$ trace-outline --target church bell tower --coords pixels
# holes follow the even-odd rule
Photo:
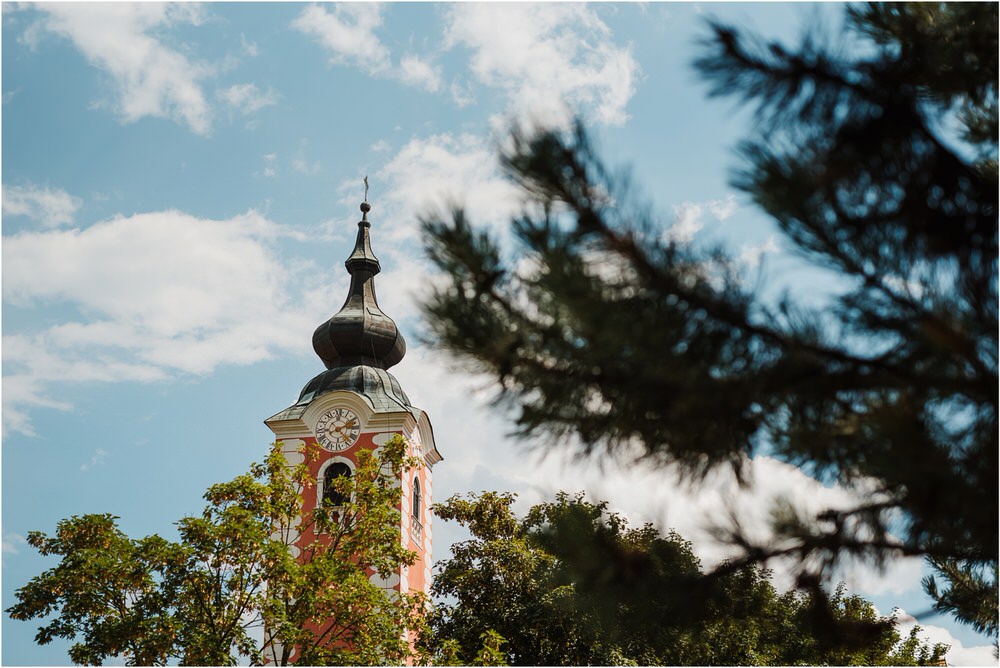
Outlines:
[[[336,505],[336,493],[330,482],[339,476],[353,473],[361,450],[374,450],[400,434],[410,443],[410,454],[419,458],[424,466],[402,473],[399,533],[403,547],[416,553],[416,562],[382,579],[375,573],[369,579],[388,591],[427,591],[431,582],[432,547],[431,521],[432,467],[443,459],[436,448],[432,427],[426,413],[412,405],[395,377],[387,370],[401,361],[407,349],[395,322],[378,307],[373,279],[382,269],[371,247],[369,213],[372,206],[365,200],[353,250],[345,263],[351,280],[347,298],[340,310],[315,330],[312,345],[327,369],[306,384],[295,403],[264,422],[283,444],[284,455],[291,465],[306,461],[305,452],[316,456],[308,458],[309,471],[317,482],[314,488],[303,490],[303,515],[322,505]],[[298,557],[298,543],[307,543],[311,536],[295,536],[291,550]]]

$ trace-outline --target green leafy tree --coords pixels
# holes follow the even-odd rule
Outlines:
[[[291,646],[301,649],[294,661],[314,665],[380,665],[405,662],[412,654],[408,635],[421,630],[426,601],[422,593],[390,594],[368,580],[372,570],[383,577],[415,561],[416,554],[404,548],[399,537],[400,478],[419,463],[406,455],[406,441],[396,436],[375,453],[360,451],[354,475],[337,480],[344,503],[336,513],[323,508],[314,511],[312,519],[325,536],[303,547],[300,560],[288,560],[280,572],[268,578],[268,604],[263,611],[268,643],[280,644],[279,661],[287,662]],[[283,521],[293,522],[300,511],[299,494],[295,494],[296,511],[279,517]],[[294,527],[304,533],[309,524]],[[326,620],[321,626],[309,628],[319,620]]]
[[[30,533],[27,540],[41,555],[61,557],[59,565],[35,578],[17,592],[18,603],[6,611],[15,619],[34,619],[59,613],[38,630],[36,642],[46,644],[57,638],[80,639],[70,649],[70,659],[77,664],[100,665],[106,657],[122,655],[133,665],[161,665],[172,655],[179,632],[179,623],[166,598],[171,595],[162,588],[158,575],[183,558],[176,545],[155,536],[137,540],[130,539],[118,529],[113,516],[94,514],[60,521],[52,538],[38,532]]]
[[[484,632],[480,636],[481,646],[471,661],[462,660],[463,648],[456,639],[433,637],[431,628],[425,628],[424,635],[418,640],[424,649],[422,656],[428,665],[443,666],[462,666],[466,665],[481,666],[504,666],[509,665],[506,653],[500,648],[507,642],[502,636],[492,629]]]
[[[58,637],[73,641],[69,656],[74,663],[99,665],[108,658],[121,657],[133,665],[162,665],[177,658],[185,665],[230,665],[242,658],[258,665],[268,656],[278,665],[287,665],[297,647],[296,661],[314,665],[379,665],[404,662],[413,655],[407,635],[422,630],[425,600],[420,593],[391,595],[368,580],[372,571],[385,576],[415,559],[402,545],[398,536],[400,488],[397,480],[416,462],[405,456],[405,441],[396,437],[374,454],[362,451],[354,475],[336,481],[345,500],[336,513],[323,507],[303,516],[301,490],[314,484],[305,463],[289,466],[278,442],[266,460],[232,481],[212,486],[206,493],[207,506],[201,516],[184,518],[178,522],[179,541],[174,542],[155,536],[133,540],[118,529],[112,515],[86,515],[61,521],[52,537],[33,531],[28,540],[42,555],[60,557],[60,562],[17,591],[18,603],[6,610],[14,620],[49,618],[35,637],[43,645]],[[320,536],[294,553],[289,549],[299,534]]]
[[[432,614],[433,637],[459,662],[485,666],[484,649],[502,640],[503,656],[513,665],[926,665],[939,659],[948,647],[920,642],[915,630],[905,641],[900,638],[893,619],[878,616],[870,603],[839,588],[819,616],[809,594],[795,592],[779,595],[770,583],[768,572],[747,565],[724,576],[705,578],[688,542],[673,532],[663,537],[650,526],[631,529],[621,517],[607,512],[605,506],[560,494],[555,501],[534,506],[522,520],[511,511],[515,496],[490,492],[463,498],[458,496],[434,507],[439,517],[458,522],[470,531],[471,539],[453,545],[451,557],[440,564],[432,591],[442,602]],[[849,639],[826,632],[832,622],[855,631]]]
[[[461,210],[424,221],[428,254],[446,276],[424,307],[435,341],[499,383],[498,401],[512,409],[519,434],[579,442],[585,451],[631,452],[637,444],[652,461],[670,462],[694,478],[721,464],[742,473],[747,459],[762,451],[800,466],[823,481],[871,485],[869,501],[804,517],[788,504],[776,513],[774,542],[754,543],[735,525],[727,537],[745,549],[744,564],[781,556],[798,558],[800,585],[817,594],[834,563],[848,555],[878,564],[902,555],[926,557],[936,573],[924,583],[938,608],[981,631],[997,635],[998,456],[997,171],[997,3],[896,3],[849,7],[849,48],[834,50],[809,37],[795,50],[714,23],[696,65],[716,95],[734,96],[756,106],[757,134],[744,143],[735,185],[771,216],[794,248],[844,289],[817,308],[787,297],[771,301],[749,287],[725,252],[672,242],[622,178],[603,165],[581,126],[570,132],[515,133],[501,161],[534,202],[512,222],[518,262],[507,261],[496,239],[474,229]]]

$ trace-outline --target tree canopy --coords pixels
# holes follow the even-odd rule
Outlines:
[[[124,535],[111,515],[88,515],[61,521],[52,537],[33,532],[28,541],[44,555],[60,557],[59,563],[21,588],[8,614],[19,620],[46,618],[36,637],[41,645],[59,637],[71,641],[70,657],[73,663],[99,665],[112,658],[134,665],[213,665],[250,664],[361,665],[412,664],[460,665],[811,664],[924,665],[941,657],[948,647],[923,643],[915,630],[902,641],[891,618],[878,616],[871,604],[840,589],[819,607],[811,594],[777,592],[760,566],[746,564],[722,575],[704,576],[689,543],[673,532],[663,537],[650,526],[634,529],[604,506],[562,494],[518,519],[510,509],[515,496],[494,492],[452,499],[433,508],[439,517],[461,523],[472,537],[454,545],[432,586],[433,607],[421,592],[390,594],[369,580],[373,571],[384,576],[414,559],[399,541],[399,477],[408,464],[401,438],[372,453],[361,453],[355,475],[338,479],[341,504],[301,516],[301,492],[313,483],[304,464],[289,466],[279,444],[265,463],[232,481],[210,487],[204,514],[180,520],[178,542],[154,536],[136,540]],[[306,535],[311,524],[328,538],[295,543],[292,532]]]
[[[899,555],[924,556],[936,572],[924,585],[938,607],[980,631],[997,634],[998,459],[997,174],[997,7],[995,3],[896,3],[850,6],[845,48],[828,47],[808,34],[796,49],[760,40],[732,27],[712,23],[696,66],[715,96],[731,96],[755,107],[756,133],[742,144],[734,185],[774,219],[790,246],[817,267],[834,272],[844,289],[818,308],[789,297],[766,300],[742,278],[738,265],[722,251],[674,241],[629,187],[629,180],[604,165],[581,125],[570,131],[515,132],[500,158],[510,176],[530,197],[530,204],[511,224],[518,247],[511,260],[494,237],[475,228],[462,211],[423,220],[428,254],[445,276],[424,306],[434,341],[498,383],[498,401],[512,409],[519,434],[580,443],[585,452],[631,452],[637,444],[647,458],[674,464],[692,477],[724,464],[741,474],[749,457],[765,452],[802,467],[825,482],[866,483],[872,491],[858,506],[802,516],[788,506],[775,522],[775,540],[759,545],[734,526],[728,538],[744,547],[745,564],[783,555],[799,558],[799,584],[817,593],[831,566],[848,554],[880,564]]]
[[[41,645],[60,637],[73,642],[69,657],[76,664],[100,665],[107,659],[119,657],[131,665],[162,665],[175,659],[186,665],[229,665],[242,661],[288,665],[290,661],[315,665],[380,665],[403,662],[412,655],[407,633],[421,631],[426,600],[421,593],[391,594],[368,579],[372,571],[384,576],[414,561],[414,554],[404,549],[399,538],[400,475],[416,463],[406,456],[406,443],[398,436],[376,452],[361,451],[354,475],[336,480],[344,497],[336,512],[323,507],[303,516],[301,491],[314,485],[305,463],[289,466],[279,441],[264,463],[229,482],[213,485],[205,494],[207,505],[202,515],[178,521],[179,541],[169,541],[156,535],[135,540],[122,533],[112,515],[86,515],[61,521],[52,537],[33,531],[27,541],[43,555],[60,557],[59,563],[16,591],[18,602],[6,611],[15,620],[48,618],[35,637]],[[307,544],[292,545],[299,534],[316,536]]]
[[[650,526],[631,529],[622,517],[607,511],[605,506],[562,494],[555,501],[533,506],[521,520],[511,510],[515,495],[493,492],[452,498],[435,508],[440,517],[458,522],[470,531],[471,539],[454,544],[450,558],[441,563],[432,590],[439,603],[430,621],[437,644],[456,643],[459,663],[475,663],[481,659],[482,638],[490,634],[500,639],[499,651],[511,665],[928,665],[942,656],[948,647],[920,642],[917,628],[903,641],[892,618],[878,616],[870,603],[839,588],[819,616],[808,594],[793,592],[780,595],[770,583],[768,572],[750,564],[721,577],[705,578],[689,543],[674,532],[662,536]],[[849,635],[830,633],[833,626],[852,630]]]

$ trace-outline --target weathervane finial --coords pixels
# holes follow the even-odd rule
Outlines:
[[[368,225],[367,218],[367,213],[371,210],[371,206],[367,200],[367,196],[369,187],[367,174],[364,178],[365,195],[364,200],[360,207],[363,215],[362,218],[362,222],[366,225]]]

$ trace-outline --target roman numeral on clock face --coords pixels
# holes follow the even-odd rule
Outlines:
[[[359,437],[361,428],[359,416],[349,409],[343,408],[335,408],[324,413],[320,418],[316,426],[317,439],[323,447],[329,450],[344,450],[354,445]]]

